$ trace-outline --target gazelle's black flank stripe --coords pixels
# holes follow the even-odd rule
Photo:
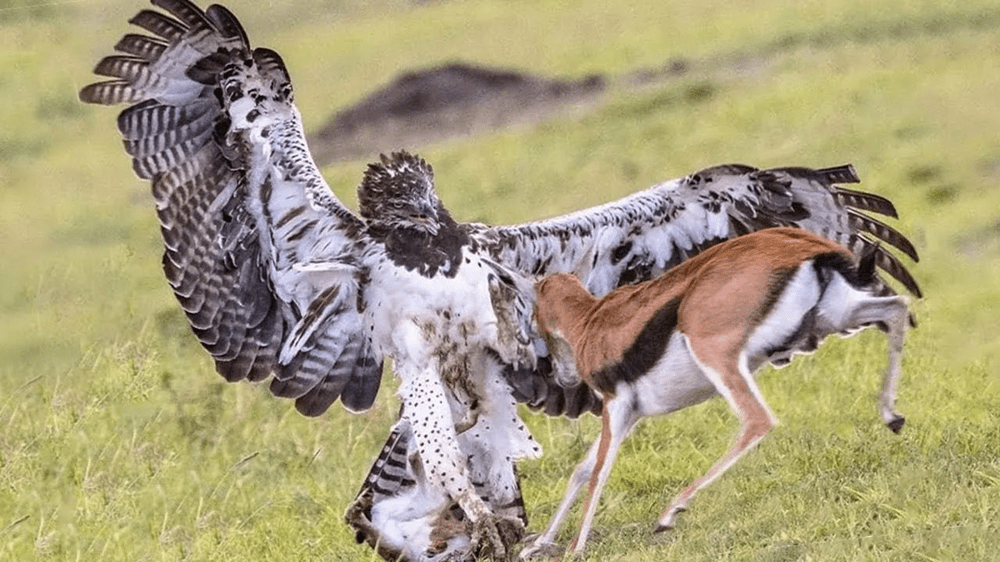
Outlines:
[[[618,362],[603,368],[593,374],[594,386],[606,395],[613,395],[618,382],[632,383],[650,371],[663,355],[671,335],[677,327],[680,299],[673,299],[656,311],[642,329],[631,345],[627,348]]]

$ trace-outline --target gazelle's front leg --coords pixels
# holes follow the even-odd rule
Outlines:
[[[585,513],[579,534],[573,541],[570,546],[575,556],[582,556],[602,492],[609,476],[621,444],[640,417],[635,408],[634,394],[631,389],[623,390],[620,384],[620,394],[612,399],[606,399],[602,416],[602,430],[597,451],[596,474],[592,471],[588,493],[585,502]]]
[[[534,540],[532,544],[521,551],[520,556],[521,560],[528,560],[536,558],[560,556],[562,550],[555,542],[555,537],[564,520],[569,513],[579,493],[590,479],[597,461],[600,439],[593,443],[584,459],[575,469],[570,479],[566,493],[561,503],[551,520],[545,532]]]
[[[605,402],[602,417],[602,429],[600,437],[591,447],[586,457],[577,467],[572,476],[565,496],[545,533],[536,539],[534,543],[520,554],[522,559],[557,555],[558,549],[554,542],[555,536],[562,522],[570,510],[585,482],[591,482],[584,505],[584,517],[580,531],[570,546],[575,556],[583,553],[602,492],[614,463],[615,458],[622,442],[640,418],[639,414],[634,407],[633,391],[629,388],[618,387],[621,391],[619,395]]]

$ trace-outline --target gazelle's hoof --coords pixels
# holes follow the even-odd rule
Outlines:
[[[536,542],[525,548],[519,553],[518,560],[523,561],[536,560],[545,558],[550,559],[560,559],[564,555],[565,550],[557,544],[552,542],[540,542]]]
[[[663,532],[668,530],[672,530],[675,526],[677,515],[685,511],[688,508],[681,506],[670,509],[666,516],[661,518],[654,527],[653,532],[654,534]]]
[[[886,424],[894,433],[899,434],[905,422],[905,417],[901,416],[898,416],[891,421]]]

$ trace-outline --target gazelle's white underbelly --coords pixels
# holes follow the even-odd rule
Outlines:
[[[637,408],[642,416],[662,415],[708,399],[718,394],[711,382],[702,372],[692,357],[681,333],[675,330],[670,337],[665,354],[646,375],[641,377],[633,383]]]

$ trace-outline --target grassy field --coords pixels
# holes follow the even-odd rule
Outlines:
[[[909,422],[899,437],[882,428],[874,405],[886,344],[877,332],[832,342],[783,371],[761,373],[761,386],[782,424],[739,465],[698,496],[674,532],[652,536],[652,523],[671,498],[725,451],[738,424],[720,400],[642,424],[623,448],[596,520],[587,560],[1000,560],[1000,344],[997,337],[1000,276],[1000,7],[990,1],[839,0],[806,2],[640,0],[620,9],[605,0],[434,2],[419,6],[399,1],[260,2],[229,1],[257,44],[276,48],[290,65],[300,108],[310,128],[403,70],[459,59],[564,76],[624,72],[681,58],[691,61],[691,73],[655,88],[615,91],[593,112],[417,149],[434,164],[441,196],[459,219],[507,223],[539,218],[611,200],[642,187],[717,163],[737,161],[759,166],[856,164],[867,189],[891,198],[901,211],[897,227],[913,239],[923,259],[913,270],[927,296],[913,306],[921,324],[908,341],[899,405]],[[336,407],[319,419],[306,419],[259,387],[223,383],[188,330],[159,269],[160,240],[147,187],[133,177],[114,128],[116,110],[82,106],[75,95],[142,5],[139,0],[7,1],[0,3],[0,467],[0,560],[369,560],[372,552],[356,545],[341,518],[396,414],[392,376],[372,411],[355,417]],[[599,429],[592,417],[577,422],[525,415],[547,454],[521,466],[532,529],[541,531],[562,495],[567,477]],[[351,202],[364,162],[351,162],[324,170],[338,195]],[[568,543],[576,515],[560,539]]]

